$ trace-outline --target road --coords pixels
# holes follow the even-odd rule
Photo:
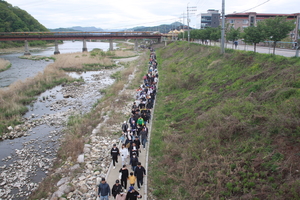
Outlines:
[[[276,48],[275,51],[275,55],[279,55],[287,57],[292,57],[296,55],[296,50],[290,49]],[[264,53],[269,54],[273,53],[273,48],[271,47],[270,49],[269,47],[257,46],[256,48],[256,52],[260,53]],[[238,50],[254,51],[254,49],[253,45],[247,45],[239,44],[237,47]],[[235,47],[230,43],[226,43],[225,46],[225,48],[229,48],[230,49]],[[216,46],[220,46],[220,43],[216,43]],[[213,41],[211,44],[213,46],[215,45]],[[300,55],[300,52],[299,53]]]

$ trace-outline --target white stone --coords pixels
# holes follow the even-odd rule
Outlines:
[[[77,162],[82,163],[84,162],[84,154],[80,154],[77,159]]]

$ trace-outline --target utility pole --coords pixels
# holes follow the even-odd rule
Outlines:
[[[222,0],[222,22],[221,37],[221,54],[224,54],[225,52],[224,46],[225,40],[225,0]]]
[[[183,41],[185,37],[184,25],[184,21],[185,15],[183,12],[182,17],[182,23],[183,37]]]
[[[297,14],[296,25],[296,32],[295,36],[296,40],[296,52],[295,57],[299,57],[299,50],[300,46],[299,41],[299,33],[300,25],[300,21],[299,17],[300,19],[300,13],[298,16]]]
[[[189,11],[197,11],[196,8],[196,6],[190,7],[188,7],[189,2],[187,5],[187,18],[188,32],[188,42],[190,42],[190,35],[189,22],[190,22],[189,15]],[[195,14],[193,13],[192,13],[190,14]],[[193,10],[194,9],[196,10]]]

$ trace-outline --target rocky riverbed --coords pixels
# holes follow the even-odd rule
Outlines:
[[[59,141],[63,134],[62,129],[66,124],[68,118],[73,115],[86,113],[90,110],[97,99],[101,98],[101,94],[100,90],[112,84],[114,80],[109,77],[118,70],[122,70],[122,66],[118,68],[110,70],[104,70],[87,77],[86,82],[75,82],[71,84],[56,87],[40,95],[37,101],[30,107],[30,111],[24,116],[24,124],[13,127],[9,127],[10,132],[2,136],[3,141],[0,144],[0,148],[6,149],[10,148],[11,152],[1,159],[0,174],[0,199],[25,199],[37,188],[38,184],[49,172],[53,175],[67,171],[62,179],[57,184],[58,190],[53,194],[49,194],[51,199],[56,199],[64,194],[69,199],[95,199],[95,186],[99,181],[100,178],[105,176],[110,164],[110,158],[109,154],[112,144],[117,141],[111,137],[97,136],[101,124],[94,130],[89,139],[90,143],[85,145],[84,150],[84,154],[79,156],[77,163],[72,163],[70,157],[63,167],[62,167],[53,172],[53,163],[56,158],[56,153],[59,146]],[[74,171],[81,169],[84,164],[84,171],[78,176],[74,177]],[[124,108],[127,112],[130,108]],[[119,129],[119,127],[110,127],[112,128]]]

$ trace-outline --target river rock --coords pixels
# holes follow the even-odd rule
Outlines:
[[[82,163],[84,162],[84,154],[80,154],[77,159],[77,162]]]
[[[69,177],[65,177],[61,179],[57,182],[57,186],[59,186],[67,182],[69,182],[70,178]]]

